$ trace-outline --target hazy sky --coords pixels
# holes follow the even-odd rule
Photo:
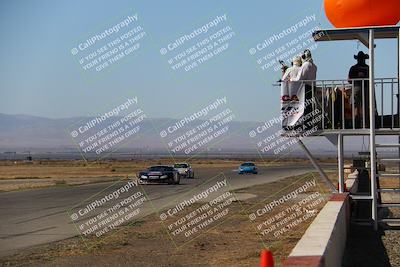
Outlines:
[[[280,32],[307,16],[316,15],[316,24],[324,28],[332,28],[324,14],[322,0],[272,1],[182,1],[107,1],[97,0],[85,1],[1,0],[0,5],[0,113],[44,116],[53,118],[92,115],[128,96],[136,95],[145,112],[152,117],[167,117],[178,118],[184,116],[215,99],[217,95],[226,95],[239,120],[262,121],[279,111],[279,88],[271,86],[279,77],[279,73],[272,70],[262,71],[256,62],[256,57],[249,55],[249,49],[272,35]],[[87,77],[71,51],[77,44],[117,23],[130,14],[137,14],[141,25],[146,33],[139,50],[134,54],[125,57],[108,69],[93,76]],[[236,34],[229,42],[229,49],[189,72],[173,71],[167,63],[167,58],[158,51],[185,33],[189,33],[223,13],[227,15],[227,24]],[[318,79],[345,79],[350,66],[355,63],[353,56],[357,51],[357,41],[332,43],[322,43],[312,52],[318,66]],[[377,77],[394,77],[396,73],[395,40],[377,44]]]

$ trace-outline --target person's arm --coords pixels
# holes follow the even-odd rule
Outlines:
[[[289,77],[290,79],[289,75],[291,71],[289,67],[285,72],[281,80],[284,82],[285,82],[289,81]]]

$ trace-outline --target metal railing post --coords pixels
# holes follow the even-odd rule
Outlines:
[[[366,127],[366,113],[367,111],[365,107],[366,105],[365,92],[365,79],[363,79],[362,82],[362,109],[363,119],[362,117],[363,121],[363,127],[361,128],[365,129]]]
[[[394,127],[394,103],[393,105],[394,98],[393,100],[394,96],[394,82],[395,82],[392,78],[391,83],[391,129],[395,128]]]
[[[335,124],[334,104],[334,101],[332,96],[331,99],[331,118],[332,122],[331,123],[332,127],[330,128],[335,129],[336,125]],[[334,83],[332,80],[331,91],[331,96],[335,93],[334,90]]]
[[[369,83],[370,105],[370,161],[371,167],[370,165],[371,174],[370,172],[371,179],[370,184],[371,182],[371,191],[372,201],[371,210],[372,208],[371,215],[375,231],[378,227],[377,190],[376,183],[376,155],[375,150],[376,152],[375,145],[375,98],[374,63],[374,30],[370,28],[369,33],[369,53],[370,57],[369,76],[370,81]]]
[[[324,97],[325,99],[325,93],[323,92],[325,92],[324,88],[325,90],[324,82],[322,82],[322,100],[321,98],[322,106],[322,130],[326,129],[325,128],[325,102]]]
[[[341,129],[345,129],[346,128],[345,111],[345,98],[344,96],[345,92],[344,81],[342,81],[342,86],[341,101],[342,105],[341,106],[341,118],[342,116],[341,121],[342,121],[341,125]]]
[[[345,188],[344,183],[345,185],[344,176],[344,155],[343,151],[344,145],[343,143],[344,139],[342,134],[338,134],[338,164],[339,182],[339,193],[344,193],[345,190],[343,189]]]
[[[381,80],[381,114],[380,118],[381,122],[381,128],[384,128],[384,82],[382,78]]]
[[[352,122],[352,129],[353,129],[357,128],[355,126],[355,115],[356,117],[355,110],[355,99],[354,95],[355,91],[354,84],[354,80],[351,87],[351,106]]]
[[[400,27],[399,29],[397,39],[397,48],[398,52],[397,59],[397,72],[398,70],[397,77],[397,113],[398,117],[397,124],[398,122],[397,128],[400,128]],[[398,149],[398,156],[400,159],[400,146]],[[398,143],[400,143],[400,134],[398,137]],[[400,172],[400,163],[399,161],[398,169]]]

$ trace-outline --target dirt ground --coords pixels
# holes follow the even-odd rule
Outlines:
[[[0,266],[253,266],[258,266],[260,250],[266,247],[273,252],[276,265],[277,267],[286,258],[311,222],[313,218],[308,219],[284,234],[276,238],[271,235],[262,236],[257,230],[254,223],[249,220],[249,213],[257,206],[262,205],[292,190],[303,181],[304,175],[285,179],[275,182],[234,191],[236,195],[251,194],[255,197],[231,203],[232,208],[240,208],[240,212],[235,213],[221,224],[204,232],[199,236],[177,249],[168,235],[167,230],[156,214],[150,215],[99,238],[94,237],[84,238],[78,237],[30,249],[15,255],[0,259]],[[316,175],[317,186],[307,191],[307,196],[317,190],[325,200],[314,207],[316,216],[330,195],[319,178]],[[269,212],[272,217],[284,209],[294,205],[294,200],[288,200],[278,209]],[[304,198],[306,195],[298,195]]]

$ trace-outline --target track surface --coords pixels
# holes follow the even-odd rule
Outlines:
[[[4,193],[0,193],[0,212],[1,216],[0,233],[0,256],[12,254],[29,247],[65,239],[78,235],[77,231],[67,212],[75,205],[106,189],[104,192],[111,192],[127,183],[125,181],[114,184],[109,182],[69,187],[59,187]],[[145,190],[155,208],[164,207],[166,203],[172,203],[176,199],[193,189],[200,190],[202,184],[209,179],[223,173],[228,180],[232,190],[271,182],[290,176],[303,174],[314,170],[312,166],[303,165],[297,166],[259,167],[259,175],[239,175],[230,168],[207,168],[195,170],[196,179],[182,179],[180,185],[144,185]],[[155,209],[146,211],[147,214],[153,213]]]

